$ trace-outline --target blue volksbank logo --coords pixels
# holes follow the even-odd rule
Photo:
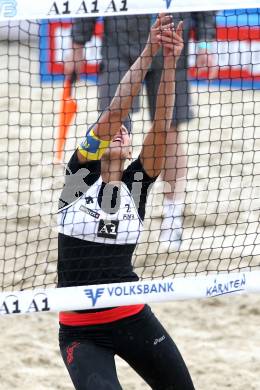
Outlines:
[[[84,290],[85,295],[90,299],[92,303],[92,307],[94,307],[99,299],[104,293],[108,294],[108,297],[132,296],[139,295],[156,294],[174,292],[173,282],[166,281],[168,282],[153,283],[149,284],[147,283],[143,284],[143,283],[138,284],[122,285],[124,286],[119,285],[103,288],[89,288]]]
[[[88,288],[90,289],[85,289],[84,291],[88,298],[91,299],[92,303],[93,308],[94,307],[99,297],[100,298],[103,294],[105,289],[104,288],[100,288],[94,289],[95,290]]]
[[[0,0],[0,15],[1,15],[5,17],[12,17],[16,16],[17,12],[17,4],[15,0]]]

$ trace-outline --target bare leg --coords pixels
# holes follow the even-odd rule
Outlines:
[[[165,191],[165,197],[171,201],[177,204],[183,203],[184,199],[185,185],[187,170],[187,160],[181,145],[178,141],[178,133],[176,127],[171,126],[171,131],[167,137],[167,144],[166,155],[165,168],[162,172],[160,176],[161,180],[166,182],[171,185],[166,187],[172,191]]]
[[[183,215],[185,192],[186,184],[187,162],[186,156],[182,147],[178,139],[178,130],[173,126],[167,138],[167,143],[165,168],[160,176],[161,180],[170,184],[164,186],[164,202],[163,221],[161,225],[161,231],[160,240],[163,246],[162,251],[175,250],[179,249],[182,231]]]

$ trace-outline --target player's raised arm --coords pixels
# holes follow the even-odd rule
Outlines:
[[[161,42],[159,38],[162,26],[169,27],[169,23],[171,22],[171,17],[167,15],[161,14],[157,19],[155,23],[151,28],[150,34],[144,49],[140,55],[122,79],[108,108],[103,113],[93,128],[87,133],[85,141],[81,145],[79,149],[79,156],[82,161],[82,156],[86,159],[100,159],[102,155],[115,135],[119,130],[124,120],[127,116],[132,106],[133,99],[139,92],[141,85],[150,66],[153,58],[158,51],[161,45]]]
[[[181,21],[177,27],[176,32],[173,27],[169,28],[168,27],[163,28],[157,38],[163,47],[164,63],[160,83],[157,94],[155,114],[152,126],[145,138],[140,157],[144,168],[148,175],[152,177],[159,175],[164,165],[165,157],[167,132],[170,132],[173,111],[175,98],[175,74],[177,62],[183,48],[182,29],[183,24]]]

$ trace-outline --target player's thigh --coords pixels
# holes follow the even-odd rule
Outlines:
[[[175,102],[174,106],[172,123],[176,126],[193,118],[194,114],[192,108],[192,104],[190,88],[190,84],[188,78],[186,69],[181,69],[177,68],[176,71],[175,96]],[[147,91],[148,101],[149,105],[150,117],[153,121],[156,106],[156,102],[157,94],[161,76],[161,69],[157,69],[155,68],[148,72],[146,76],[145,80]]]
[[[75,341],[73,342],[62,342],[60,345],[61,354],[70,376],[76,390],[122,390],[117,377],[113,351],[96,345],[88,341]]]
[[[165,329],[153,314],[148,312],[146,308],[147,314],[141,320],[130,323],[125,332],[121,341],[120,356],[130,364],[141,377],[150,385],[152,389],[159,390],[194,390],[194,388],[189,372],[183,359],[176,345]]]

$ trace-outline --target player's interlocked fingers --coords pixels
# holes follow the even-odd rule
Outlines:
[[[167,30],[173,28],[172,17],[171,15],[164,14],[160,14],[157,18],[155,22],[151,27],[150,33],[147,44],[151,45],[152,54],[155,54],[161,45],[161,41],[157,37],[160,36],[162,30],[165,29]]]
[[[183,36],[182,38],[183,32],[183,22],[179,22],[176,31],[173,24],[164,26],[161,27],[160,32],[157,36],[158,41],[160,42],[163,48],[163,52],[164,56],[172,56],[172,55],[177,59],[178,59],[183,49]]]

